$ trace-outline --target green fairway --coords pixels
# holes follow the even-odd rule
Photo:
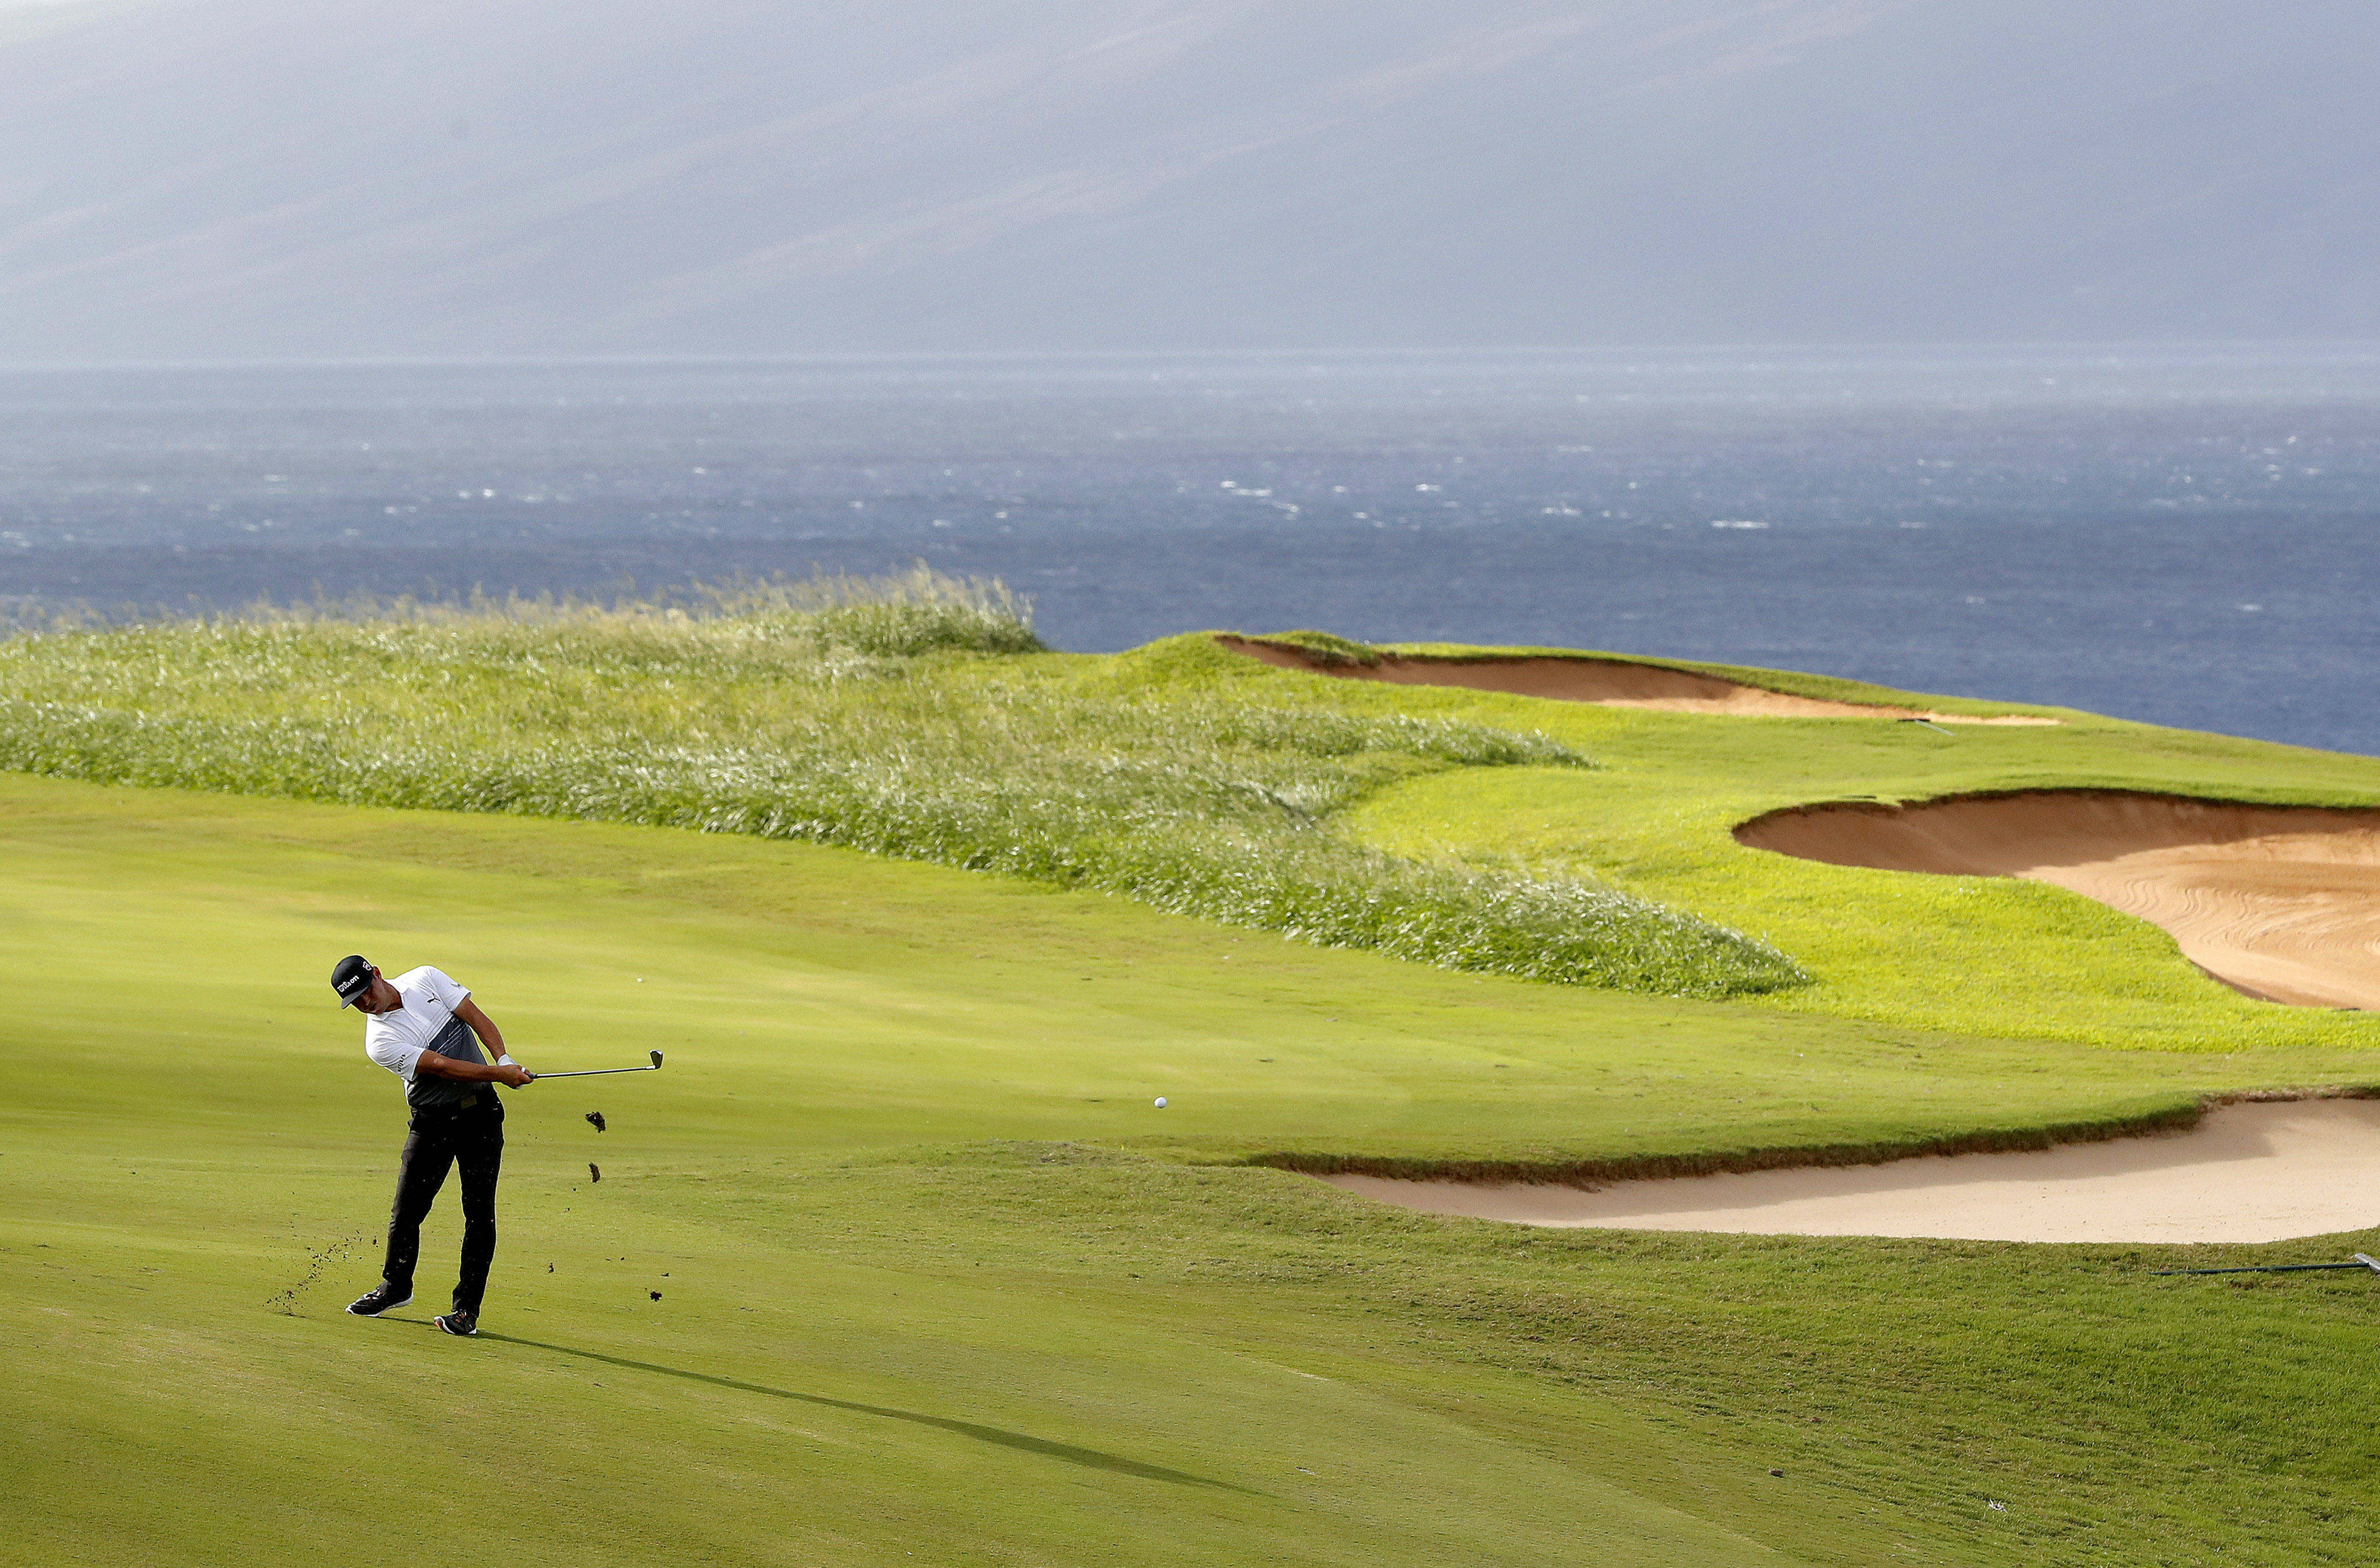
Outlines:
[[[1273,669],[1190,636],[1102,658],[1043,652],[1004,594],[924,576],[676,611],[515,606],[18,638],[1,644],[0,983],[8,1001],[0,1143],[7,1562],[113,1564],[474,1559],[532,1563],[1499,1564],[2337,1563],[2371,1557],[2374,1438],[2360,1392],[2380,1296],[2360,1274],[2155,1278],[2177,1261],[2338,1259],[2380,1232],[2251,1249],[1555,1233],[1387,1210],[1296,1173],[1336,1169],[1585,1179],[2101,1136],[2185,1119],[2223,1093],[2380,1084],[2380,1019],[2248,1001],[2196,971],[2159,930],[2051,886],[1828,867],[1743,848],[1730,830],[1780,805],[2058,786],[2339,806],[2380,803],[2380,762],[2063,713],[2053,727],[1958,726],[1628,711]],[[510,1090],[502,1244],[478,1340],[436,1333],[457,1235],[452,1195],[430,1222],[417,1303],[376,1322],[339,1310],[375,1282],[403,1104],[323,981],[355,950],[392,972],[432,963],[468,984],[531,1068],[668,1067]],[[1980,714],[2000,710],[1779,672],[1711,671],[1817,697]]]
[[[2343,1276],[2231,1284],[2143,1278],[2157,1249],[1551,1234],[1393,1213],[1242,1158],[1283,1151],[1549,1161],[1900,1139],[2139,1114],[2217,1088],[2351,1076],[2366,1060],[2346,1044],[2225,1053],[2059,1047],[1460,974],[1195,922],[1130,904],[818,847],[649,829],[310,806],[16,778],[0,782],[10,1091],[0,1109],[12,1562],[215,1563],[265,1556],[412,1563],[429,1540],[525,1562],[1759,1562],[2346,1561],[2374,1545],[2359,1509],[2374,1445],[2354,1392],[2376,1298]],[[455,1235],[451,1196],[431,1223],[420,1301],[379,1323],[336,1310],[370,1282],[403,1120],[397,1082],[367,1063],[322,978],[354,946],[391,967],[435,961],[467,980],[533,1067],[623,1065],[661,1045],[665,1072],[511,1091],[504,1243],[480,1340],[430,1331]],[[2369,1237],[2230,1252],[2325,1258]]]

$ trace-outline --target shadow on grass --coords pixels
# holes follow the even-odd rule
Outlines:
[[[987,1443],[1038,1454],[1090,1468],[1170,1483],[1261,1495],[1254,1489],[1092,1450],[971,1422],[788,1390],[482,1331],[477,1339],[564,1354],[615,1367],[938,1428]]]

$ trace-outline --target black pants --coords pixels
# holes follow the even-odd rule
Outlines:
[[[460,1166],[464,1230],[459,1277],[453,1295],[454,1310],[476,1313],[480,1309],[496,1243],[495,1196],[502,1164],[504,1112],[492,1087],[479,1089],[477,1105],[464,1110],[417,1109],[404,1147],[388,1236],[383,1279],[403,1293],[411,1294],[419,1248],[419,1231],[452,1166]]]

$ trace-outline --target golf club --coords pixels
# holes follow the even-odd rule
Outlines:
[[[659,1050],[650,1051],[650,1065],[630,1068],[589,1070],[555,1073],[531,1073],[531,1081],[540,1081],[550,1078],[589,1076],[604,1076],[612,1074],[661,1070],[664,1054]]]
[[[2198,1275],[2256,1272],[2306,1271],[2364,1269],[2380,1273],[2380,1260],[2358,1252],[2350,1262],[2236,1267],[2228,1268],[2155,1270],[2151,1273],[2161,1275]]]

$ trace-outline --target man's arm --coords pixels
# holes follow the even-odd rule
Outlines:
[[[415,1062],[415,1074],[468,1082],[495,1082],[516,1087],[526,1086],[534,1075],[517,1064],[487,1065],[458,1061],[425,1050]]]
[[[502,1058],[505,1053],[501,1032],[477,1005],[476,1002],[467,997],[454,1011],[454,1016],[464,1022],[474,1032],[491,1058]]]

